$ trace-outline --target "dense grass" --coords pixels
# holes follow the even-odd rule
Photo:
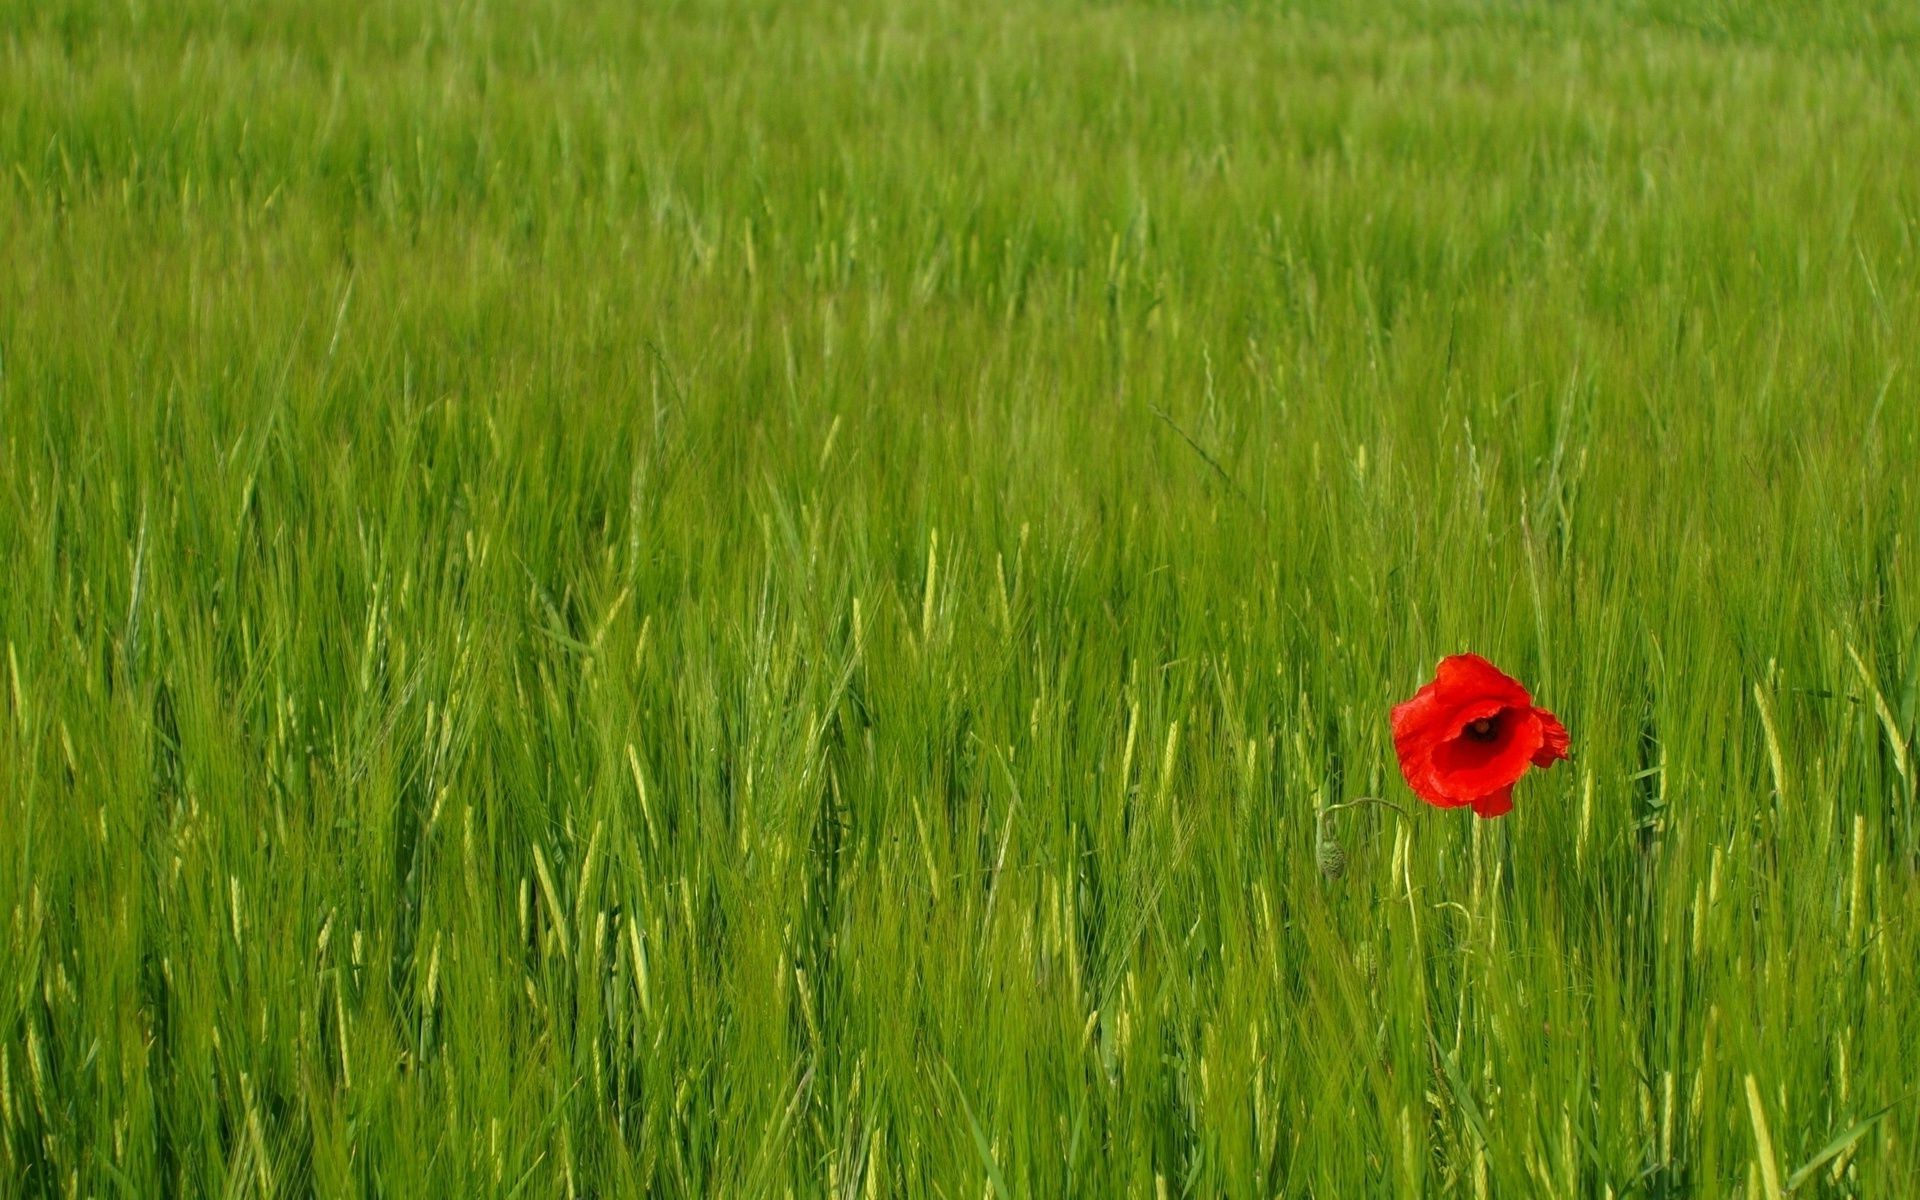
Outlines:
[[[1920,19],[1909,6],[913,4],[0,3],[0,1193],[729,1196],[1761,1195],[1888,1104],[1804,1191],[1892,1197],[1919,1179],[1920,725]],[[1445,653],[1469,647],[1518,672],[1573,730],[1574,760],[1526,782],[1503,822],[1420,807],[1397,779],[1385,717]],[[1366,794],[1408,805],[1333,813],[1345,874],[1316,869],[1316,807]]]

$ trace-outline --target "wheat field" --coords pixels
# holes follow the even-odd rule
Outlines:
[[[1050,0],[0,1],[0,1196],[1644,1197],[1920,1194],[1920,362],[1920,13],[1905,3],[1453,0],[1217,4]],[[1524,780],[1505,819],[1426,807],[1401,782],[1386,713],[1459,650],[1500,661],[1567,723],[1572,759]]]

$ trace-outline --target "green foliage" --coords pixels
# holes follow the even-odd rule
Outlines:
[[[984,3],[0,3],[0,1193],[28,1195],[1757,1195],[1782,1172],[1798,1194],[1895,1195],[1920,1175],[1919,1041],[1920,389],[1920,62],[1906,5]],[[1573,731],[1573,761],[1527,779],[1501,822],[1419,806],[1398,782],[1385,717],[1446,652],[1472,648],[1513,670]]]

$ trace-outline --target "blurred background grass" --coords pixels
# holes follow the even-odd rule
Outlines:
[[[1920,396],[1909,360],[1920,321],[1920,14],[1901,4],[767,4],[44,4],[0,1],[0,581],[0,1191],[23,1195],[1642,1195],[1899,1194],[1920,1172],[1911,1049],[1920,1043],[1920,832],[1913,752],[1920,697]],[[1488,824],[1414,803],[1394,771],[1385,715],[1446,653],[1471,647],[1521,675],[1573,730],[1574,760],[1522,784],[1513,817]],[[1318,871],[1316,808],[1365,794],[1420,808],[1333,813],[1346,870]]]

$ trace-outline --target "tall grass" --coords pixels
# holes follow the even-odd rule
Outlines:
[[[3,3],[0,28],[0,1192],[23,1195],[1644,1195],[1899,1194],[1920,1176],[1920,798],[1920,384],[1920,24],[1905,6],[993,3]],[[1419,807],[1399,784],[1384,718],[1445,653],[1472,647],[1517,672],[1573,730],[1573,761],[1526,783],[1498,823]]]

